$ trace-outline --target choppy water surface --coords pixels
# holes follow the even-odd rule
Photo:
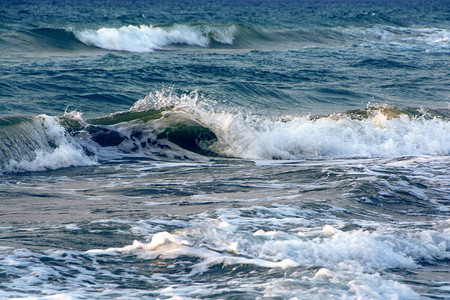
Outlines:
[[[447,1],[263,1],[229,2],[209,1],[67,2],[3,1],[0,10],[0,298],[65,299],[119,298],[316,299],[446,299],[450,297],[450,218],[449,5]]]

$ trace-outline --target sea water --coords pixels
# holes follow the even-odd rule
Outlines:
[[[190,299],[205,298],[228,299],[450,299],[450,16],[450,3],[445,0],[383,1],[329,0],[165,1],[2,1],[0,10],[0,298],[51,299]]]

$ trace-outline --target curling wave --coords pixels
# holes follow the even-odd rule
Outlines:
[[[67,113],[60,118],[44,116],[2,119],[0,134],[1,172],[33,171],[73,166],[81,166],[130,156],[156,160],[173,159],[201,159],[218,156],[260,160],[280,159],[284,160],[389,157],[425,155],[440,156],[450,155],[450,126],[448,109],[435,110],[417,109],[402,109],[386,105],[372,106],[344,113],[321,116],[284,116],[276,119],[242,113],[215,110],[212,102],[201,99],[197,93],[186,94],[179,96],[164,91],[153,93],[138,101],[129,111],[115,113],[107,116],[88,120],[84,120],[78,112]]]

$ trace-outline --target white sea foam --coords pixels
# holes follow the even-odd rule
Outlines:
[[[150,258],[173,258],[185,255],[198,257],[204,260],[202,270],[214,264],[225,262],[232,264],[250,264],[270,268],[283,268],[304,265],[321,266],[330,270],[358,270],[362,272],[373,272],[390,268],[418,268],[417,262],[425,260],[429,262],[450,259],[450,232],[446,225],[437,224],[434,229],[419,231],[397,231],[393,228],[383,227],[374,231],[363,230],[343,231],[332,225],[326,224],[315,230],[306,226],[296,233],[275,229],[282,225],[274,221],[282,216],[288,217],[290,213],[287,206],[280,208],[260,208],[263,212],[260,222],[252,225],[273,226],[275,230],[269,231],[258,229],[253,232],[243,231],[241,227],[248,220],[240,216],[247,211],[254,211],[258,207],[253,207],[237,211],[235,215],[230,214],[230,210],[222,210],[225,215],[219,214],[219,219],[212,219],[206,215],[196,221],[184,223],[189,226],[172,233],[164,231],[153,234],[151,241],[147,243],[136,241],[131,245],[117,248],[91,250],[86,253],[94,254],[135,253]],[[328,272],[316,273],[316,277],[328,277]],[[298,224],[308,224],[300,214]],[[251,220],[259,220],[258,213]],[[290,220],[289,224],[297,222]],[[297,209],[292,208],[294,214]]]
[[[167,232],[160,232],[153,235],[151,242],[147,244],[136,241],[131,245],[120,248],[110,248],[105,250],[97,249],[91,250],[87,252],[93,254],[118,253],[136,253],[148,259],[153,259],[157,258],[170,259],[176,258],[182,256],[200,257],[203,261],[197,264],[193,273],[201,273],[207,270],[209,266],[220,264],[246,264],[269,268],[284,268],[296,266],[298,265],[290,259],[285,259],[278,261],[274,261],[270,259],[249,258],[233,255],[236,245],[235,243],[223,243],[222,246],[226,253],[219,253],[206,247],[199,247],[177,235],[174,235]]]
[[[233,210],[236,214],[232,215],[230,210],[217,211],[214,215],[219,218],[212,218],[207,214],[196,216],[195,220],[186,221],[186,226],[171,233],[164,231],[153,234],[151,241],[147,243],[137,241],[126,247],[92,250],[88,251],[87,255],[136,255],[146,259],[175,259],[183,257],[194,257],[200,259],[193,267],[189,276],[199,276],[214,266],[220,265],[233,267],[245,265],[262,268],[288,271],[285,276],[259,282],[238,283],[243,290],[263,289],[264,297],[297,297],[319,299],[332,295],[339,298],[372,299],[417,299],[421,298],[410,287],[398,281],[398,277],[387,275],[384,271],[392,268],[411,269],[420,268],[419,262],[425,261],[432,263],[450,258],[450,235],[446,223],[435,224],[433,229],[424,231],[397,229],[385,226],[373,231],[360,230],[342,231],[333,225],[325,224],[321,227],[312,228],[306,227],[297,233],[284,230],[268,216],[281,217],[280,213],[290,215],[295,213],[298,209],[293,207],[290,213],[287,206],[280,211],[276,208],[259,208],[266,213],[260,216],[256,214],[250,219],[255,220],[261,218],[260,222],[261,226],[274,226],[273,230],[269,231],[258,229],[253,233],[242,229],[247,225],[248,219],[242,216],[247,211],[258,209],[254,207],[241,210]],[[181,286],[177,293],[170,288],[170,294],[174,296],[198,295],[208,291],[205,287],[198,291],[184,290]]]
[[[359,274],[355,280],[355,275],[350,272],[332,272],[322,267],[313,278],[304,276],[300,279],[279,279],[271,281],[263,285],[264,289],[264,296],[270,298],[309,299],[324,299],[328,298],[345,299],[375,299],[379,300],[390,299],[402,299],[407,300],[420,299],[420,296],[409,287],[394,280],[387,280],[383,278],[378,274]]]
[[[331,116],[312,120],[307,117],[295,117],[286,122],[272,121],[262,121],[258,127],[252,130],[252,138],[247,140],[247,144],[244,148],[233,140],[229,141],[231,151],[241,157],[261,159],[273,158],[284,159],[319,158],[383,157],[409,155],[448,155],[450,151],[450,123],[439,119],[430,120],[420,119],[412,119],[405,115],[390,120],[381,111],[364,120],[355,120],[345,116]]]
[[[151,52],[155,50],[166,49],[167,46],[175,44],[183,44],[203,47],[207,47],[211,40],[224,44],[232,44],[237,30],[236,26],[232,25],[228,26],[191,25],[180,25],[182,24],[168,27],[160,27],[143,25],[137,26],[131,25],[118,28],[103,28],[96,30],[90,30],[74,31],[74,35],[81,41],[86,44],[110,50],[137,52]]]
[[[156,283],[152,295],[179,297],[183,299],[189,297],[196,298],[216,292],[225,292],[235,285],[244,293],[259,292],[265,297],[321,299],[331,297],[350,299],[420,299],[419,295],[403,282],[401,276],[388,270],[395,268],[414,271],[421,268],[421,262],[438,263],[450,259],[450,233],[448,220],[429,224],[425,231],[411,225],[398,228],[386,224],[377,229],[344,231],[332,223],[328,224],[329,219],[317,218],[316,225],[299,228],[297,233],[284,223],[277,224],[276,219],[283,223],[283,216],[303,219],[302,210],[293,206],[278,207],[252,207],[241,209],[225,209],[193,216],[176,221],[181,226],[173,232],[163,231],[152,234],[150,242],[135,241],[130,245],[122,247],[91,250],[86,252],[45,250],[37,252],[25,249],[3,249],[0,258],[0,268],[12,276],[4,285],[7,289],[33,287],[28,293],[15,293],[16,296],[40,295],[44,300],[50,297],[92,298],[127,295],[134,289],[114,289],[115,283],[125,280]],[[194,289],[190,284],[192,276],[210,276],[209,271],[217,272],[217,265],[222,269],[224,278],[230,277],[225,287],[220,287],[212,280],[196,284]],[[155,260],[168,266],[156,270],[148,269],[144,272],[137,266],[130,267],[130,257],[135,257],[141,266],[141,258],[150,263]],[[234,270],[243,267],[247,270],[258,270],[252,276],[243,278],[238,276],[234,278]],[[178,262],[188,262],[190,271],[180,274],[172,273]],[[245,230],[249,221],[253,221],[254,230]],[[256,224],[273,227],[269,232],[264,230]],[[0,291],[0,296],[8,297],[12,293]],[[105,288],[105,279],[112,283]],[[149,224],[141,223],[146,231]],[[251,218],[245,217],[250,212],[254,213]],[[140,223],[128,221],[136,226]],[[67,282],[67,274],[72,274]]]

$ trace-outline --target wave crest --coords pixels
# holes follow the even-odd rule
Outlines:
[[[194,46],[206,47],[213,41],[223,44],[232,45],[237,29],[235,25],[223,26],[197,25],[195,26],[176,24],[169,27],[161,27],[141,25],[137,26],[131,25],[118,28],[103,28],[96,30],[92,30],[74,31],[75,37],[85,44],[94,46],[105,49],[111,50],[137,52],[151,52],[155,50],[159,50],[166,49],[167,46],[175,44],[182,44]]]

